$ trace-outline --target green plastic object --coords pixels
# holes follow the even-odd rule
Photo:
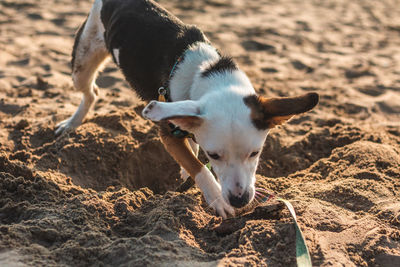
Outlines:
[[[312,264],[310,254],[303,235],[301,230],[297,222],[296,215],[295,211],[291,203],[285,199],[277,198],[277,199],[285,204],[289,210],[291,214],[294,219],[296,232],[296,254],[297,266],[300,267],[312,267]]]

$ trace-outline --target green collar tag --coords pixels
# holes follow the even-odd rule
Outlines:
[[[169,127],[171,128],[171,133],[174,137],[179,138],[190,138],[194,139],[194,135],[193,134],[181,129],[177,126],[171,123],[169,123]]]
[[[211,172],[211,169],[212,167],[210,162],[209,162],[205,165]]]

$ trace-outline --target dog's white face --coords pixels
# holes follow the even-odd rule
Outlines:
[[[268,132],[268,130],[258,130],[253,124],[251,120],[251,109],[245,105],[243,96],[235,94],[227,95],[213,95],[205,99],[198,104],[203,121],[201,125],[192,129],[198,143],[209,159],[215,173],[218,177],[221,185],[222,195],[225,201],[231,205],[238,208],[244,206],[253,200],[255,192],[255,175],[260,154]]]
[[[267,133],[266,131],[256,131],[254,127],[248,127],[247,123],[249,119],[241,121],[240,123],[233,121],[226,121],[222,123],[213,118],[204,123],[213,125],[208,129],[204,126],[200,127],[194,134],[200,146],[207,155],[210,161],[214,171],[218,177],[220,182],[223,196],[226,202],[235,207],[241,207],[252,201],[255,191],[255,175],[260,155]]]
[[[142,111],[145,117],[155,121],[167,120],[194,134],[196,141],[207,155],[220,181],[223,199],[232,206],[238,208],[244,206],[253,200],[255,192],[255,175],[260,155],[269,129],[285,121],[294,115],[307,111],[314,107],[318,101],[318,95],[312,93],[303,96],[291,98],[276,98],[268,99],[251,95],[243,95],[234,90],[230,92],[218,92],[209,94],[197,101],[188,100],[168,103],[153,101]]]

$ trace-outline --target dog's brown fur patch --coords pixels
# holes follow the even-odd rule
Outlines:
[[[198,127],[200,127],[203,122],[203,119],[197,116],[173,116],[175,117],[171,117],[164,119],[167,121],[169,121],[176,125],[178,125],[181,129],[185,130],[190,131]]]
[[[171,135],[168,125],[166,123],[162,123],[160,131],[160,136],[163,143],[166,149],[179,165],[183,167],[190,175],[193,179],[202,169],[203,165],[200,161],[194,154],[187,139],[188,138],[178,138]]]
[[[244,102],[251,110],[251,119],[256,128],[262,130],[272,128],[283,123],[295,115],[306,112],[315,107],[319,100],[318,94],[314,93],[309,93],[307,94],[295,97],[267,98],[255,95],[251,95],[244,98]]]

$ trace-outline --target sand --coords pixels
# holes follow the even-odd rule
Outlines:
[[[247,210],[226,222],[213,215],[196,187],[183,194],[173,191],[181,182],[178,166],[165,151],[157,134],[157,126],[141,117],[140,112],[144,105],[129,87],[115,65],[109,63],[98,81],[100,96],[92,112],[75,132],[56,138],[53,131],[56,123],[70,116],[79,104],[81,95],[72,88],[69,63],[74,33],[91,7],[91,1],[1,0],[0,5],[0,266],[7,266],[146,266],[213,266],[217,265],[276,266],[295,266],[295,231],[289,212],[273,201],[253,211]],[[400,17],[399,1],[369,1],[355,0],[317,1],[217,0],[195,1],[161,0],[162,4],[186,22],[199,25],[218,49],[233,56],[252,81],[257,91],[266,96],[284,96],[316,91],[321,95],[319,105],[311,112],[293,119],[288,123],[271,131],[262,154],[257,177],[257,186],[270,190],[291,201],[295,208],[315,266],[400,266]]]

